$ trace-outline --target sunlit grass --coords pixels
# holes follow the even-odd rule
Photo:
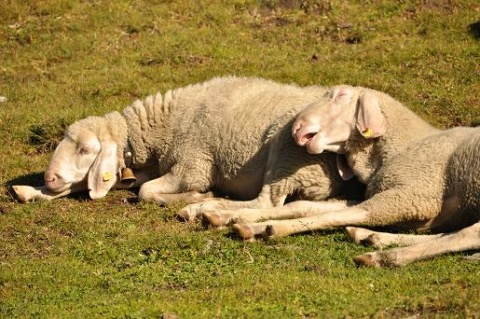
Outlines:
[[[0,12],[0,94],[9,100],[0,104],[0,134],[3,144],[0,153],[0,180],[3,185],[19,182],[40,184],[49,153],[65,124],[85,116],[123,109],[138,97],[227,74],[252,75],[289,83],[333,85],[343,83],[370,87],[390,93],[437,127],[480,124],[480,75],[479,4],[475,1],[250,1],[69,1],[3,1]],[[175,314],[183,318],[202,318],[447,317],[474,317],[480,315],[480,264],[467,261],[456,255],[444,256],[398,269],[356,268],[350,258],[369,249],[349,242],[342,231],[310,234],[251,244],[243,243],[223,231],[204,229],[200,223],[179,223],[174,216],[177,207],[167,209],[136,202],[134,191],[116,191],[99,201],[88,201],[86,194],[55,201],[22,205],[14,202],[6,190],[0,194],[0,317],[108,317],[123,318],[159,317],[164,313]]]

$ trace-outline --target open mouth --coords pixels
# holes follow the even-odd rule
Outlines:
[[[317,133],[313,132],[312,133],[308,133],[303,136],[302,138],[302,142],[305,144],[309,144],[314,137]]]
[[[295,134],[295,137],[298,145],[303,146],[305,146],[311,143],[311,142],[317,134],[318,132],[314,130],[309,131],[311,132],[308,131]]]
[[[331,152],[339,154],[344,154],[345,152],[345,145],[343,142],[339,142],[331,143],[326,144],[319,140],[315,138],[316,134],[312,134],[314,135],[304,144],[309,154],[319,154],[325,152],[323,151]]]

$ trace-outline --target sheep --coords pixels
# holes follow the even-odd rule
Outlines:
[[[378,267],[387,266],[400,266],[448,252],[480,249],[480,159],[480,128],[461,127],[444,130],[434,128],[391,97],[381,92],[359,87],[339,86],[333,89],[329,100],[311,104],[299,115],[293,126],[292,133],[297,143],[306,148],[310,154],[322,154],[325,150],[345,155],[349,166],[360,181],[367,185],[366,200],[356,205],[330,210],[321,203],[307,202],[296,202],[277,208],[250,211],[251,215],[275,215],[296,218],[292,220],[269,220],[258,223],[236,223],[232,228],[243,238],[247,240],[255,236],[278,237],[306,231],[330,229],[349,226],[346,233],[357,243],[369,243],[378,248],[391,244],[408,245],[404,247],[364,254],[354,258],[354,263]],[[412,231],[429,232],[436,235],[399,236],[374,233],[361,227],[384,227]],[[205,212],[206,217],[224,212]]]
[[[296,115],[310,102],[323,97],[327,89],[317,86],[302,87],[276,83],[267,79],[226,76],[167,92],[163,97],[159,94],[135,102],[124,110],[123,115],[115,111],[102,117],[88,117],[71,125],[67,130],[64,138],[56,148],[45,174],[45,185],[37,188],[17,185],[12,187],[20,201],[25,202],[40,199],[53,199],[79,190],[89,190],[89,196],[93,199],[104,197],[111,188],[140,187],[138,195],[140,200],[167,205],[175,201],[194,203],[216,196],[226,196],[233,199],[218,198],[202,202],[199,207],[189,207],[179,212],[179,217],[187,220],[194,219],[202,210],[202,206],[215,207],[267,207],[283,205],[289,194],[312,200],[321,200],[347,194],[352,199],[363,197],[363,189],[355,179],[344,181],[337,171],[337,154],[309,155],[290,136],[291,127]],[[137,180],[122,181],[121,174],[116,173],[131,168]]]

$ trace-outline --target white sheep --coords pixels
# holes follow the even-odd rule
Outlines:
[[[159,93],[124,109],[123,117],[119,112],[110,113],[102,117],[88,117],[71,125],[55,151],[45,174],[45,185],[41,187],[13,186],[16,196],[23,202],[39,199],[53,199],[75,191],[88,190],[92,199],[103,197],[113,187],[131,187],[140,186],[139,195],[141,200],[165,204],[175,201],[194,203],[212,196],[212,192],[243,201],[220,199],[204,202],[198,207],[189,207],[178,213],[185,219],[193,218],[202,211],[201,206],[212,207],[266,207],[283,205],[288,195],[295,195],[314,201],[349,193],[352,198],[358,184],[355,180],[345,183],[336,171],[336,154],[309,155],[291,139],[291,127],[296,115],[308,104],[324,95],[327,89],[317,86],[303,87],[281,84],[258,78],[224,77],[166,92],[163,98]],[[118,172],[124,168],[133,169],[136,181],[121,182]]]
[[[329,151],[345,154],[349,166],[362,182],[367,184],[366,200],[354,206],[341,208],[341,203],[332,211],[321,203],[307,202],[295,202],[279,208],[259,210],[251,210],[250,215],[273,215],[297,218],[292,220],[274,220],[257,223],[240,223],[233,225],[234,230],[246,240],[256,236],[269,236],[278,237],[300,232],[351,226],[389,226],[396,229],[426,231],[434,233],[455,231],[453,233],[427,236],[399,236],[376,233],[360,228],[348,227],[348,234],[357,242],[369,242],[378,247],[390,244],[405,244],[410,246],[361,255],[354,259],[355,263],[376,266],[394,265],[399,266],[447,252],[480,249],[480,157],[480,129],[462,127],[441,131],[432,127],[388,95],[370,89],[342,86],[334,88],[330,99],[312,104],[300,114],[293,127],[293,134],[298,144],[306,147],[309,153],[316,154]],[[224,212],[205,212],[207,217]]]

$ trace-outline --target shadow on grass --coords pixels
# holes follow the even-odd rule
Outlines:
[[[468,30],[471,36],[473,36],[476,40],[480,40],[480,21],[476,21],[478,22],[473,23],[468,26]]]
[[[17,177],[8,181],[4,184],[6,191],[12,200],[13,201],[18,201],[17,195],[11,186],[16,185],[41,186],[44,185],[44,174],[45,173],[41,172],[34,173],[25,175]],[[90,198],[87,191],[83,191],[85,192],[80,192],[67,195],[65,197],[74,199],[80,201],[90,200]]]
[[[299,237],[310,236],[322,236],[329,235],[337,233],[345,233],[345,231],[342,227],[337,229],[321,230],[315,230],[307,231],[290,235],[288,237],[294,237],[301,236]],[[278,240],[286,237],[282,237],[278,238],[274,237],[270,237],[263,234],[259,235],[257,234],[254,238],[255,241],[261,241],[261,242],[274,244]],[[236,240],[243,240],[238,234],[230,229],[230,231],[224,234],[224,237],[229,239]],[[202,220],[202,224],[205,230],[211,228],[211,226],[208,221]]]
[[[26,185],[39,186],[44,184],[44,172],[36,172],[38,173],[33,173],[17,177],[8,181],[5,186],[12,185]]]

